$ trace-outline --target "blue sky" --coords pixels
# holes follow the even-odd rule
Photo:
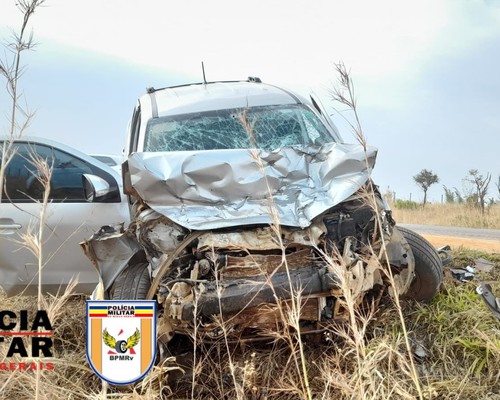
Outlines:
[[[430,200],[439,201],[443,192],[441,184],[462,189],[462,179],[472,167],[492,174],[495,182],[500,174],[500,1],[468,0],[374,1],[272,1],[251,3],[225,0],[172,2],[168,1],[48,0],[33,17],[31,27],[40,45],[24,59],[27,69],[21,81],[26,103],[38,113],[28,133],[61,141],[86,152],[119,154],[125,141],[126,127],[137,98],[150,86],[165,86],[202,80],[200,62],[205,61],[208,80],[245,79],[248,75],[259,76],[266,82],[285,86],[304,93],[313,89],[328,107],[333,106],[327,93],[337,79],[333,64],[341,60],[350,68],[355,85],[363,129],[370,143],[380,149],[374,177],[384,192],[388,186],[400,197],[420,200],[423,196],[411,177],[424,168],[437,172],[441,182],[429,190]],[[21,17],[12,0],[0,0],[0,37],[6,42],[10,30],[20,27]],[[7,114],[8,99],[0,92],[1,117]],[[344,140],[351,141],[351,133],[344,127],[338,114],[333,119],[342,126]],[[3,131],[9,124],[5,118],[0,123]],[[491,184],[490,197],[499,195]]]

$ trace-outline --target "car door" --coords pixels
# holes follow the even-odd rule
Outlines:
[[[33,251],[23,243],[23,238],[30,233],[37,235],[39,226],[43,188],[39,179],[40,174],[34,166],[31,160],[34,154],[45,159],[52,168],[51,187],[43,232],[42,258],[43,266],[41,274],[43,292],[55,293],[60,287],[65,285],[74,277],[78,277],[77,292],[90,293],[97,283],[98,276],[90,262],[79,248],[79,243],[89,237],[103,225],[110,224],[128,223],[129,215],[127,205],[120,192],[119,175],[106,165],[64,145],[58,147],[51,142],[17,141],[14,143],[15,155],[6,167],[5,185],[0,208],[0,284],[9,296],[19,293],[31,294],[37,292],[38,282],[38,260]],[[95,175],[105,180],[110,188],[109,194],[103,198],[91,203],[87,202],[84,193],[82,174]]]

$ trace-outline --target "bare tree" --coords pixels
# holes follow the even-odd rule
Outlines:
[[[413,178],[417,185],[423,190],[424,194],[423,205],[425,206],[427,199],[427,192],[430,186],[435,183],[439,182],[439,177],[430,170],[424,169],[417,174]]]
[[[38,7],[43,4],[45,0],[18,0],[16,4],[23,16],[23,19],[19,33],[14,32],[10,41],[4,44],[6,55],[5,59],[0,60],[0,76],[4,77],[6,81],[6,89],[8,94],[11,99],[9,115],[9,131],[7,135],[8,139],[0,147],[1,154],[0,169],[0,189],[3,189],[5,173],[8,164],[11,160],[14,154],[12,144],[15,139],[21,137],[23,133],[29,125],[33,117],[33,113],[29,111],[26,107],[21,105],[22,94],[20,92],[18,84],[24,70],[21,63],[21,57],[24,51],[32,50],[36,45],[33,39],[33,32],[27,32],[30,19]],[[3,190],[0,190],[0,203],[2,199]]]
[[[472,169],[468,171],[468,175],[464,180],[474,185],[475,193],[474,192],[475,202],[476,206],[480,209],[482,215],[484,215],[485,209],[486,200],[486,196],[488,192],[488,187],[492,177],[490,173],[488,173],[484,176],[476,169]]]

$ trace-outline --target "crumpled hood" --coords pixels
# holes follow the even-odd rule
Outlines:
[[[365,153],[361,145],[331,143],[323,146],[290,146],[272,152],[244,149],[176,152],[132,153],[128,160],[132,185],[140,196],[150,207],[183,227],[193,230],[204,230],[255,224],[269,224],[274,223],[270,207],[274,206],[281,225],[304,228],[310,225],[313,218],[346,199],[366,182],[375,162],[377,150],[370,146]]]

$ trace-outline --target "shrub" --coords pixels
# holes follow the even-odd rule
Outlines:
[[[417,209],[418,207],[418,203],[415,202],[410,200],[405,200],[397,199],[395,203],[394,202],[394,207],[398,209]]]

